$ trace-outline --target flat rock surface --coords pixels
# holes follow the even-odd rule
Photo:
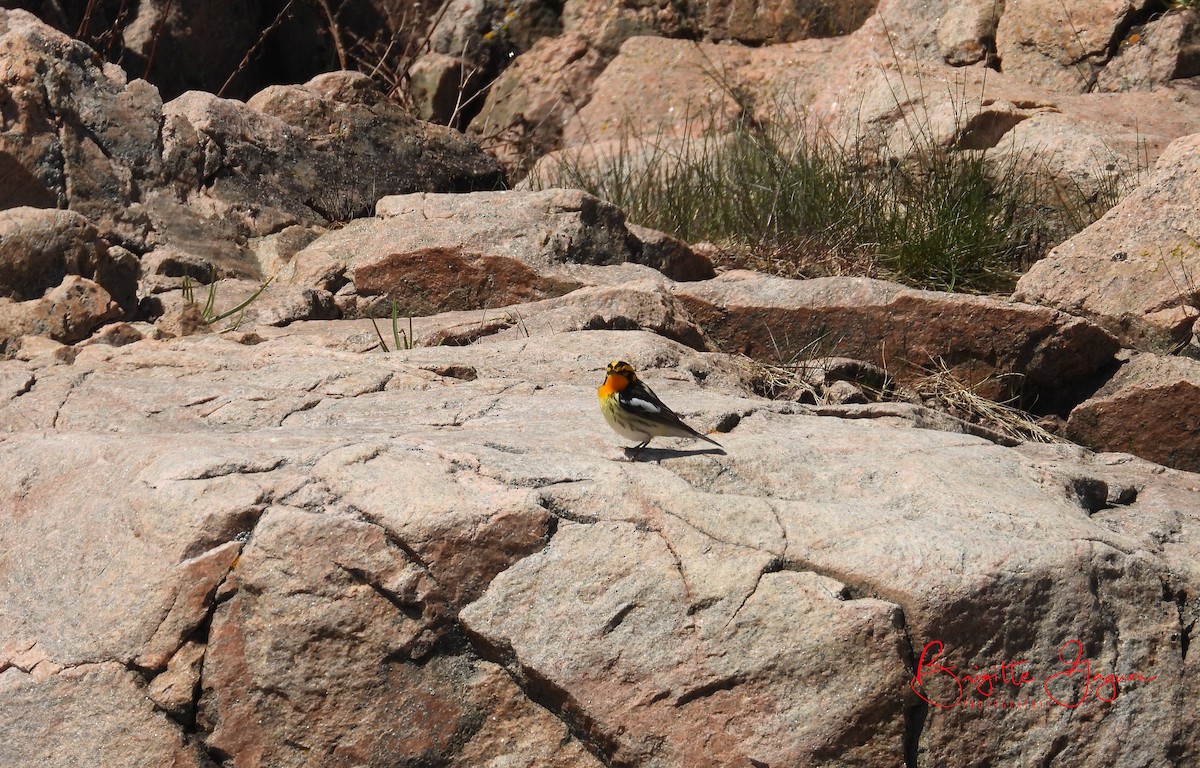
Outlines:
[[[344,351],[279,332],[256,345],[219,335],[85,348],[0,363],[0,762],[16,765],[184,765],[229,760],[240,766],[393,765],[398,761],[461,765],[868,765],[1050,762],[1061,766],[1186,764],[1198,758],[1195,656],[1186,653],[1197,614],[1200,480],[1125,456],[1065,447],[1002,447],[976,437],[914,428],[901,412],[845,420],[745,395],[736,362],[637,331],[585,331],[389,353]],[[608,359],[626,358],[689,423],[717,438],[727,450],[662,438],[632,462],[598,415],[594,393]],[[1010,676],[959,688],[949,669],[1001,671]],[[120,726],[44,728],[53,719]]]

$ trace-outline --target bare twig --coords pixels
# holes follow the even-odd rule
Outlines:
[[[268,36],[284,22],[291,14],[291,10],[294,0],[288,0],[269,26],[264,29],[254,44],[246,53],[236,69],[230,75],[215,95],[222,97],[225,91],[237,76],[241,74],[264,43]]]
[[[329,28],[330,35],[333,41],[339,64],[340,70],[348,70],[349,66],[346,51],[342,43],[340,29],[336,14],[332,9],[327,0],[318,0],[319,3],[326,17]]]
[[[87,32],[90,25],[93,12],[98,0],[88,0],[84,13],[79,26],[76,31],[75,37],[79,39],[86,39]]]
[[[159,40],[166,25],[171,10],[172,0],[166,0],[163,7],[161,16],[155,28],[152,38],[150,51],[143,74],[143,79],[149,79],[151,70],[155,57]]]
[[[419,53],[426,49],[429,44],[436,29],[451,4],[451,0],[443,0],[442,4],[428,26],[424,37],[418,46],[408,53],[407,61],[398,73],[396,80],[388,94],[389,98],[406,78]]]

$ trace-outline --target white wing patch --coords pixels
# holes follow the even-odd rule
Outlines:
[[[631,410],[638,411],[650,414],[661,414],[662,408],[646,400],[638,398],[631,398],[623,404]]]

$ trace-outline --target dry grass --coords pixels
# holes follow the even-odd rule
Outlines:
[[[942,360],[937,360],[935,369],[915,384],[913,388],[916,395],[926,406],[948,413],[969,423],[981,426],[1015,440],[1046,443],[1061,443],[1066,441],[1045,429],[1029,414],[1012,404],[1016,400],[997,402],[978,393],[993,381],[993,376],[973,386],[960,381]],[[1006,374],[1005,377],[1019,377],[1019,374]]]
[[[961,381],[942,361],[938,361],[935,369],[912,385],[900,390],[894,390],[889,382],[881,387],[864,386],[861,382],[857,384],[869,401],[877,402],[917,402],[929,409],[940,412],[1008,439],[1021,442],[1062,443],[1068,442],[1046,429],[1034,417],[1012,404],[1013,401],[997,402],[979,393],[995,383],[992,377],[972,386]],[[818,380],[827,359],[816,358],[785,363],[766,363],[737,355],[734,359],[744,386],[755,394],[771,399],[822,405],[831,404],[825,388]]]

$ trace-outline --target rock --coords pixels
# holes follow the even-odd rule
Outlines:
[[[995,43],[997,26],[1004,6],[994,0],[972,0],[949,5],[937,26],[937,38],[939,49],[946,63],[957,66],[974,64],[995,55]]]
[[[44,336],[25,335],[16,340],[15,345],[10,343],[10,347],[16,346],[11,355],[14,359],[30,362],[36,362],[43,365],[62,364],[72,364],[76,355],[76,349],[72,347]],[[28,382],[22,382],[21,386],[33,383],[32,377]]]
[[[687,95],[696,95],[694,74],[682,70],[666,87],[650,82],[655,74],[673,73],[673,68],[655,70],[655,53],[639,60],[640,52],[661,46],[668,55],[711,75],[724,56],[724,48],[700,42],[701,53],[697,56],[695,40],[738,40],[753,44],[834,34],[856,27],[870,12],[873,2],[773,4],[709,3],[701,14],[689,14],[679,4],[660,1],[621,6],[587,0],[569,0],[562,7],[563,34],[540,38],[497,77],[483,106],[468,131],[494,150],[513,178],[523,178],[539,158],[563,144],[601,143],[620,132],[610,130],[618,123],[651,122],[668,134],[687,115],[699,125],[709,119],[711,104],[693,100],[687,110]],[[636,39],[635,47],[617,57],[625,60],[612,75],[596,81],[626,44]],[[615,114],[604,106],[612,99],[639,100],[639,104],[622,104],[627,112]],[[679,111],[638,109],[669,98]],[[705,93],[713,97],[720,89],[704,85]],[[629,88],[629,79],[642,80],[638,88]],[[723,108],[717,114],[718,121],[727,117]],[[576,118],[581,109],[590,112],[586,117]],[[672,88],[683,80],[682,91]],[[599,99],[597,107],[586,106]]]
[[[1031,175],[1028,183],[1057,189],[1078,208],[1127,188],[1148,159],[1152,162],[1174,138],[1200,131],[1200,100],[1186,88],[1124,95],[1118,100],[1107,94],[1059,94],[1041,90],[1008,75],[979,67],[951,67],[937,60],[899,55],[890,20],[884,33],[878,27],[901,6],[894,3],[853,35],[835,40],[811,40],[754,49],[647,37],[627,40],[616,59],[595,82],[589,102],[565,126],[559,161],[577,159],[636,170],[647,153],[658,158],[709,151],[747,119],[776,130],[775,136],[825,137],[868,158],[906,158],[959,149],[982,150],[1000,169],[1018,169]],[[555,178],[544,168],[538,168],[538,178]]]
[[[192,641],[186,641],[174,654],[168,663],[166,671],[158,675],[151,681],[147,695],[159,707],[173,716],[186,719],[194,718],[195,714],[194,710],[204,657],[207,645]]]
[[[44,24],[23,10],[0,11],[0,46],[6,53],[0,61],[0,78],[5,94],[5,129],[0,135],[0,167],[6,178],[0,189],[0,208],[22,206],[70,208],[95,224],[104,235],[121,231],[132,238],[137,227],[137,210],[130,207],[143,187],[156,183],[162,169],[158,138],[162,107],[157,91],[143,80],[128,81],[116,65],[101,66],[93,50]]]
[[[587,39],[577,34],[568,33],[555,38],[543,38],[499,75],[490,88],[478,115],[470,123],[467,132],[485,146],[490,147],[506,170],[515,178],[522,178],[537,158],[558,146],[566,123],[579,109],[582,95],[588,93],[594,80],[604,69],[609,59],[590,46]]]
[[[1132,188],[1147,162],[1154,162],[1172,140],[1200,131],[1200,100],[1186,91],[1161,91],[1131,94],[1058,94],[1036,89],[1004,74],[978,67],[951,67],[938,63],[897,60],[884,67],[862,67],[858,76],[818,94],[812,108],[845,146],[858,145],[860,151],[898,159],[926,155],[932,150],[981,149],[996,169],[1028,175],[1023,184],[1040,186],[1049,200],[1059,195],[1076,209],[1075,216],[1102,213],[1118,196]]]
[[[376,524],[281,508],[266,512],[237,567],[238,592],[215,610],[205,663],[200,718],[210,748],[266,765],[294,764],[302,754],[321,762],[399,760],[450,754],[488,715],[487,701],[462,701],[463,679],[477,672],[477,666],[461,655],[429,654],[444,629],[446,600],[452,597],[439,582],[451,587],[466,575],[434,570],[421,553],[395,543],[410,540]],[[431,545],[460,557],[465,541],[440,540]],[[346,482],[367,467],[356,450]],[[490,538],[509,532],[490,526],[478,532]],[[300,711],[287,702],[299,697],[311,704]],[[536,520],[513,520],[517,525],[538,530]],[[336,459],[327,463],[334,473],[342,470]],[[437,563],[437,549],[422,553]],[[415,534],[418,526],[395,519]]]
[[[260,77],[261,62],[243,60],[248,51],[254,50],[262,32],[261,21],[269,12],[258,2],[244,3],[239,0],[225,0],[197,5],[172,3],[168,0],[152,0],[139,3],[133,16],[119,32],[125,64],[129,71],[139,71],[171,99],[189,89],[217,91],[231,74],[245,68],[251,72],[242,72],[241,82]]]
[[[292,169],[298,177],[286,184],[296,195],[309,194],[324,188],[333,193],[341,189],[358,191],[368,210],[380,196],[418,192],[460,192],[496,189],[503,186],[503,177],[497,165],[472,142],[456,131],[416,120],[386,98],[373,82],[362,73],[338,72],[317,76],[303,86],[272,86],[248,100],[246,107],[282,120],[306,137],[313,169]],[[304,204],[319,211],[322,201],[304,200]],[[377,147],[390,147],[382,165]],[[324,217],[332,221],[345,220],[331,214]],[[316,174],[316,179],[306,179],[305,174]]]
[[[647,265],[678,281],[692,281],[710,279],[716,275],[710,258],[690,248],[687,244],[660,231],[632,224],[627,224],[628,231],[641,243],[641,252],[637,262]]]
[[[86,762],[95,737],[127,764],[184,764],[190,748],[238,765],[395,764],[398,759],[453,765],[792,765],[834,761],[900,765],[907,755],[954,766],[1020,753],[1044,760],[1061,737],[1076,746],[1054,758],[1064,766],[1165,764],[1197,756],[1195,699],[1200,687],[1183,654],[1200,593],[1195,477],[1121,456],[1096,456],[1069,446],[1009,448],[963,434],[912,428],[900,411],[878,419],[815,418],[802,406],[746,396],[736,362],[637,331],[561,332],[551,345],[520,339],[366,354],[325,349],[292,334],[245,346],[219,336],[81,347],[72,366],[0,362],[0,515],[7,545],[0,549],[0,669],[0,755],[6,764]],[[724,457],[668,440],[631,463],[594,409],[603,363],[619,355],[699,429],[723,424]],[[943,666],[988,669],[1020,661],[1037,683],[958,695]],[[1093,674],[1125,676],[1119,687],[1068,686],[1058,654],[1077,640]],[[179,713],[195,707],[194,727],[165,717],[145,699],[151,693]],[[1013,703],[1000,719],[972,709]],[[204,646],[198,690],[194,683],[195,645]],[[1132,717],[1146,738],[1125,738]],[[57,725],[89,721],[91,732]]]
[[[797,357],[848,356],[880,365],[899,381],[912,381],[945,363],[961,382],[973,385],[988,381],[983,394],[1000,400],[1041,391],[1048,398],[1071,390],[1112,360],[1118,346],[1115,339],[1096,326],[1057,311],[992,298],[907,289],[896,284],[864,278],[823,278],[799,281],[739,270],[725,273],[713,280],[676,285],[673,292],[699,325],[715,339],[720,349],[766,360],[788,362]]]
[[[105,250],[104,257],[99,259],[96,270],[92,279],[106,289],[117,303],[127,315],[135,313],[138,305],[138,279],[140,272],[140,265],[138,257],[127,249],[119,245],[112,245]]]
[[[123,765],[132,768],[159,768],[166,765],[181,768],[200,768],[210,763],[194,743],[188,743],[178,726],[148,700],[139,675],[114,663],[88,664],[56,674],[43,681],[22,683],[5,689],[0,697],[0,729],[6,733],[0,745],[0,763],[13,766]]]
[[[712,1],[701,9],[691,10],[663,0],[616,7],[594,0],[568,0],[563,7],[563,24],[566,31],[582,33],[603,50],[614,52],[626,40],[635,36],[650,36],[719,42],[733,41],[752,46],[763,46],[812,38],[842,36],[856,30],[874,11],[878,0],[858,0],[842,2],[792,0],[780,3]]]
[[[273,326],[286,325],[292,322],[307,320],[328,320],[340,317],[340,312],[331,293],[310,289],[291,289],[282,285],[279,290],[271,291],[269,287],[244,310],[240,322],[252,326],[256,324]]]
[[[341,316],[332,295],[326,291],[277,284],[273,281],[265,283],[235,279],[224,279],[208,285],[192,283],[191,296],[180,290],[156,294],[153,299],[161,328],[165,318],[179,318],[187,305],[193,305],[202,312],[207,308],[207,317],[203,323],[223,333],[236,328],[252,328],[256,326],[282,326],[299,320],[330,320]],[[184,333],[172,332],[172,335],[189,335]]]
[[[612,282],[580,288],[559,297],[501,307],[445,312],[425,317],[398,317],[396,331],[391,328],[390,311],[381,308],[374,323],[370,319],[328,322],[300,321],[283,328],[257,328],[258,333],[269,340],[292,338],[297,342],[337,350],[363,352],[378,349],[381,334],[388,350],[411,347],[507,344],[515,339],[541,339],[572,331],[615,330],[646,330],[698,350],[713,351],[715,346],[670,292],[665,279],[648,268],[628,266],[599,268],[620,273]]]
[[[595,81],[588,101],[567,124],[562,136],[563,146],[576,146],[637,137],[700,137],[705,135],[727,133],[737,122],[743,110],[728,85],[721,81],[722,73],[745,63],[748,49],[652,37],[634,37],[621,46],[620,53]],[[741,53],[740,61],[730,58]]]
[[[715,351],[716,347],[667,288],[665,281],[646,280],[582,288],[560,297],[490,310],[446,313],[428,318],[418,325],[418,342],[423,346],[462,345],[519,338],[542,338],[567,332],[597,330],[648,331],[701,351]]]
[[[368,215],[378,196],[424,190],[458,191],[495,188],[503,183],[499,167],[457,132],[417,121],[383,98],[364,74],[333,73],[317,77],[302,86],[271,86],[244,104],[197,92],[187,93],[163,107],[166,119],[188,127],[163,151],[193,158],[192,165],[204,169],[205,191],[194,195],[182,212],[175,198],[161,195],[151,199],[149,207],[164,242],[217,266],[227,276],[260,277],[249,254],[236,241],[266,237],[295,225],[322,225]],[[209,241],[214,227],[230,231],[214,243]],[[377,147],[390,146],[386,162],[381,162]],[[170,220],[182,214],[186,218],[172,227]]]
[[[875,12],[878,0],[857,0],[850,2],[835,0],[792,0],[782,3],[742,2],[731,1],[707,4],[703,23],[713,41],[734,40],[744,44],[756,46],[790,42],[807,38],[844,36],[854,31]]]
[[[562,22],[565,34],[578,35],[599,51],[607,64],[625,41],[635,36],[660,36],[669,38],[702,39],[706,37],[704,13],[694,13],[668,0],[655,0],[634,5],[615,5],[599,0],[565,0],[562,9]]]
[[[167,338],[172,338],[210,333],[211,329],[208,320],[204,315],[203,306],[194,302],[183,301],[163,311],[154,322],[157,333]]]
[[[529,3],[517,6],[495,0],[452,0],[432,31],[430,43],[434,51],[468,60],[484,71],[494,74],[500,60],[530,49],[539,39],[556,36],[561,30],[558,11],[550,3]]]
[[[613,264],[633,261],[652,264],[679,276],[702,274],[708,260],[693,254],[680,244],[665,255],[662,246],[647,248],[627,229],[621,210],[579,190],[550,189],[543,192],[503,192],[462,195],[412,195],[383,198],[377,206],[377,219],[359,221],[323,236],[298,253],[280,276],[285,283],[336,292],[344,312],[367,314],[372,310],[356,305],[363,298],[387,297],[399,300],[401,315],[420,315],[440,311],[502,306],[565,294],[592,280],[579,265]]]
[[[71,211],[19,207],[0,211],[0,295],[20,301],[39,298],[48,290],[58,285],[68,274],[86,277],[99,283],[113,294],[131,298],[136,291],[136,258],[123,249],[111,247],[100,238],[95,227],[82,216]],[[132,309],[135,303],[127,298],[122,307]]]
[[[1148,22],[1130,29],[1120,42],[1115,54],[1098,76],[1097,87],[1102,91],[1148,90],[1178,80],[1200,75],[1200,12],[1193,10],[1178,10],[1150,18]]]
[[[297,253],[318,237],[323,231],[316,229],[293,225],[285,228],[279,232],[249,241],[248,245],[258,265],[259,273],[267,277],[277,277]]]
[[[1200,134],[1178,140],[1162,155],[1149,179],[1095,223],[1055,249],[1019,279],[1014,299],[1050,306],[1091,319],[1119,337],[1124,345],[1148,351],[1168,351],[1187,341],[1197,314],[1195,275],[1200,275],[1200,250],[1195,245],[1200,226],[1192,201],[1200,192],[1196,179],[1200,169]]]
[[[839,380],[831,383],[825,390],[824,399],[830,403],[837,404],[864,404],[869,401],[863,390],[848,381]]]
[[[140,254],[168,246],[218,268],[223,275],[261,278],[247,242],[272,236],[290,227],[319,227],[368,214],[380,195],[421,191],[459,191],[498,188],[504,184],[500,167],[460,133],[417,121],[387,99],[364,74],[323,74],[300,86],[273,86],[256,95],[249,105],[191,91],[163,105],[156,88],[141,80],[128,81],[116,66],[100,67],[94,52],[20,11],[1,11],[0,30],[6,52],[0,74],[11,100],[11,128],[0,137],[0,171],[5,175],[0,206],[66,207],[86,217],[106,240]],[[112,295],[123,304],[133,294],[113,286]]]
[[[1090,398],[1073,409],[1067,423],[1066,436],[1080,444],[1096,450],[1131,453],[1167,466],[1192,472],[1200,472],[1200,378],[1200,361],[1144,353],[1135,355]]]
[[[45,336],[62,343],[74,343],[87,337],[95,329],[122,316],[121,309],[103,288],[90,280],[74,275],[68,275],[42,298],[24,302],[13,302],[0,299],[0,351],[21,335]]]
[[[477,672],[467,681],[469,701],[487,704],[489,714],[481,727],[461,749],[457,765],[472,766],[510,763],[514,765],[543,766],[547,768],[600,768],[603,764],[572,732],[569,726],[553,716],[525,695],[504,667],[480,661],[477,665]]]
[[[805,496],[742,509],[734,516],[682,513],[689,504],[677,496],[697,492],[680,482],[672,502],[666,495],[649,498],[646,517],[616,519],[605,512],[627,488],[587,488],[555,494],[556,503],[583,515],[578,523],[563,523],[548,548],[500,575],[484,597],[461,614],[467,630],[499,657],[537,674],[538,691],[563,691],[563,708],[598,734],[618,734],[603,746],[613,762],[639,764],[653,759],[669,765],[805,764],[814,759],[886,764],[902,742],[910,752],[950,763],[1014,738],[1043,753],[1068,722],[1031,712],[1005,721],[1002,737],[993,721],[964,718],[952,681],[927,672],[929,708],[900,694],[888,707],[869,709],[856,694],[866,685],[863,667],[836,662],[851,653],[878,672],[871,678],[883,688],[905,692],[911,676],[876,650],[912,647],[915,659],[949,648],[946,664],[961,665],[980,649],[962,653],[962,640],[945,640],[960,630],[975,650],[1004,644],[978,639],[1012,632],[1014,645],[1027,645],[1044,619],[1022,620],[1006,613],[992,620],[998,628],[950,620],[942,611],[962,602],[944,581],[934,587],[924,577],[939,570],[936,534],[908,538],[851,521],[817,545],[811,535],[802,536],[804,554],[789,550],[813,503],[811,485],[799,492]],[[1106,554],[1077,545],[1068,557],[1085,569],[1104,568],[1108,587],[1156,604],[1157,578],[1117,554],[1111,566],[1101,566]],[[835,684],[824,697],[789,695],[782,692],[793,670],[811,663]],[[1058,643],[1021,654],[1040,683],[1057,669]],[[900,571],[886,587],[843,559],[861,563],[878,557]],[[1035,535],[991,555],[1039,559],[1044,540]],[[962,586],[972,600],[1024,593],[1024,588],[1002,578],[985,592]],[[1175,609],[1169,606],[1149,620],[1161,644],[1174,632]],[[1029,702],[1047,699],[1037,684],[1018,697],[1012,685],[992,694]],[[729,716],[742,702],[759,701],[759,716],[743,721]],[[1064,610],[1077,610],[1092,603],[1085,589],[1074,599],[1060,593]],[[628,548],[640,567],[633,573],[607,553]],[[1133,630],[1129,645],[1142,643],[1138,618],[1122,619],[1122,633]],[[1054,519],[1070,527],[1084,516],[1066,506]],[[1122,689],[1122,696],[1153,696],[1148,684]],[[632,656],[623,650],[634,636],[643,640],[646,651]],[[766,551],[752,539],[777,525]],[[919,549],[919,556],[897,559],[894,547]],[[1068,694],[1050,687],[1065,704],[1080,693]],[[992,703],[966,690],[966,702]],[[1003,663],[974,659],[985,670]],[[963,728],[971,733],[971,747],[963,745]],[[788,723],[784,728],[770,728],[764,720]],[[1059,627],[1069,638],[1077,630]],[[1097,738],[1118,738],[1112,730]]]
[[[446,54],[432,52],[418,57],[413,63],[408,73],[410,81],[408,89],[418,118],[458,128],[465,126],[467,113],[474,114],[478,108],[472,108],[472,100],[479,100],[479,92],[484,83],[482,72],[463,60]]]
[[[154,325],[140,322],[136,324],[125,322],[118,322],[100,327],[91,337],[77,343],[81,345],[96,344],[105,344],[113,346],[123,346],[147,338],[157,338]]]
[[[1108,61],[1110,53],[1120,41],[1118,31],[1128,18],[1150,5],[1146,0],[1099,0],[1089,3],[1064,4],[1061,0],[1006,0],[996,34],[997,51],[1007,75],[1053,91],[1086,92],[1094,86],[1099,72]]]
[[[201,289],[220,274],[217,266],[195,253],[169,246],[157,248],[144,256],[140,261],[141,273],[140,290],[145,295],[152,295],[179,288],[185,285]]]
[[[816,405],[827,405],[833,403],[849,403],[860,404],[881,399],[884,394],[892,391],[892,381],[887,371],[878,366],[856,359],[823,355],[820,349],[807,350],[813,357],[798,356],[788,363],[759,362],[744,358],[746,364],[742,382],[751,392],[775,400],[799,402]],[[845,413],[837,412],[839,416],[845,417]]]
[[[164,106],[164,154],[186,183],[189,172],[196,177],[192,190],[162,189],[146,196],[145,207],[155,233],[155,250],[171,249],[195,263],[212,265],[220,275],[264,279],[263,268],[273,266],[270,258],[260,259],[262,243],[282,233],[288,233],[285,255],[290,256],[309,230],[308,240],[316,228],[369,214],[379,195],[420,190],[492,189],[503,183],[499,167],[462,136],[450,130],[417,121],[386,100],[365,75],[332,72],[298,86],[271,86],[244,104],[198,92],[187,93]],[[377,147],[392,147],[382,163]]]
[[[828,128],[828,116],[846,108],[846,103],[841,100],[842,90],[865,72],[863,59],[871,49],[869,29],[865,28],[845,38],[812,39],[786,44],[747,49],[726,45],[704,51],[713,60],[727,89],[738,95],[754,124],[780,128],[783,136],[798,137],[811,130],[820,133]],[[713,69],[709,68],[703,84],[707,87],[713,82]]]
[[[803,382],[800,386],[800,391],[780,392],[779,397],[787,399],[800,399],[807,393],[813,394],[813,401],[805,398],[804,402],[817,402],[837,404],[859,404],[878,399],[892,387],[891,378],[886,370],[876,365],[852,358],[834,357],[818,357],[808,360],[799,360],[787,367],[801,376]]]

